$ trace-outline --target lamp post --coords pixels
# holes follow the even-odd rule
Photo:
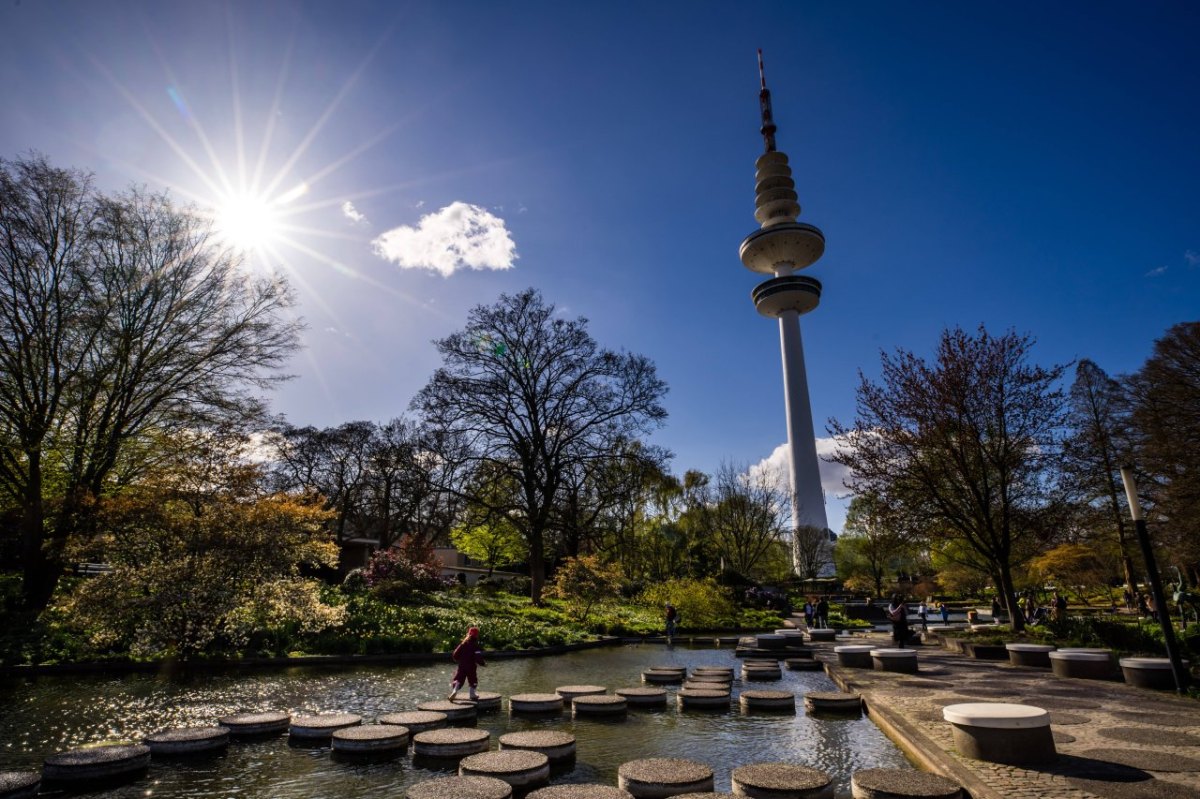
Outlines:
[[[1138,497],[1134,474],[1131,466],[1121,467],[1121,474],[1136,534],[1143,554],[1157,617],[1163,631],[1165,645],[1178,692],[1184,693],[1188,680],[1188,674],[1184,669],[1175,637],[1172,620],[1168,611],[1160,577],[1149,538],[1146,524]]]

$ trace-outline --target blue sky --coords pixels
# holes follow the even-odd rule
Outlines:
[[[258,256],[292,275],[308,327],[303,351],[273,403],[295,423],[325,425],[400,415],[439,361],[430,341],[462,326],[469,307],[533,285],[571,316],[586,315],[599,342],[649,355],[670,385],[668,424],[655,439],[676,453],[674,469],[715,469],[722,459],[755,464],[785,440],[777,327],[755,313],[749,295],[758,278],[739,264],[736,247],[753,229],[753,162],[759,153],[755,49],[764,48],[781,149],[790,154],[805,220],[826,232],[827,255],[807,272],[824,283],[822,305],[802,321],[816,429],[829,417],[852,418],[858,369],[875,374],[881,348],[928,352],[947,324],[1033,333],[1043,363],[1089,357],[1114,374],[1136,370],[1165,328],[1200,312],[1200,9],[1187,3],[663,3],[79,2],[25,0],[0,7],[6,46],[0,53],[0,155],[11,158],[36,148],[58,163],[90,169],[105,189],[143,183],[207,207],[223,206],[242,180],[273,201],[285,229]]]

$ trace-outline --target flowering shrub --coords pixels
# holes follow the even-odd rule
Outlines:
[[[397,546],[376,552],[363,572],[363,578],[376,596],[389,602],[406,603],[419,599],[423,596],[449,587],[454,581],[441,576],[441,565],[434,555],[431,545],[407,537]]]
[[[647,604],[662,607],[669,602],[677,608],[681,618],[680,626],[692,629],[711,629],[735,626],[739,610],[728,594],[728,590],[720,586],[711,578],[700,579],[678,578],[653,585],[644,592],[641,600]]]

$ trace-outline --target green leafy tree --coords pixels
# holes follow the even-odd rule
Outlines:
[[[501,517],[471,525],[458,527],[450,535],[456,549],[469,557],[487,565],[489,578],[495,568],[523,562],[527,556],[527,549],[524,539],[516,525]]]
[[[834,554],[838,576],[843,579],[869,584],[877,597],[884,596],[884,579],[902,572],[910,573],[915,569],[917,559],[911,534],[903,529],[899,521],[878,498],[870,495],[860,495],[851,500],[842,534],[836,542]]]
[[[641,597],[643,603],[663,609],[667,603],[673,604],[680,615],[681,623],[692,629],[713,629],[729,625],[736,620],[738,609],[730,594],[729,589],[718,585],[713,578],[674,578],[649,586]]]
[[[569,558],[559,565],[550,591],[551,595],[564,601],[573,617],[580,622],[585,622],[593,608],[615,598],[618,594],[621,582],[620,570],[613,565],[602,563],[598,556],[586,555],[575,558]]]

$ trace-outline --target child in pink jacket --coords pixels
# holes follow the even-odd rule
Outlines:
[[[456,698],[458,692],[464,684],[469,684],[469,699],[473,700],[477,699],[476,689],[478,681],[477,672],[477,667],[486,665],[483,658],[483,650],[479,642],[479,628],[471,627],[464,638],[452,653],[452,658],[457,664],[457,668],[451,682],[451,691],[448,698],[452,700]]]

